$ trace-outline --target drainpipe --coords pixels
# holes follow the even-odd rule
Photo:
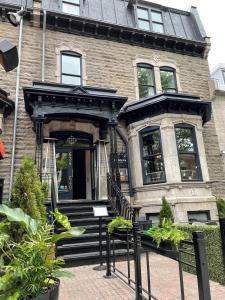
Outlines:
[[[44,82],[45,80],[45,52],[46,36],[46,22],[47,14],[46,10],[43,10],[43,27],[42,44],[42,62],[41,77],[41,81]]]
[[[9,201],[11,198],[12,191],[14,172],[15,160],[16,140],[17,123],[18,113],[19,93],[20,78],[21,60],[22,37],[23,35],[23,15],[20,22],[19,33],[19,37],[18,54],[18,58],[19,60],[17,69],[16,82],[16,86],[15,105],[14,123],[13,128],[13,141],[12,146],[11,165],[10,176],[9,195]],[[21,7],[21,11],[23,8],[24,7]]]

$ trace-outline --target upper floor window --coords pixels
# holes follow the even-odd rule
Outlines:
[[[163,21],[162,14],[161,12],[147,9],[145,8],[139,8],[141,7],[137,8],[138,25],[140,29],[147,30],[151,30],[155,32],[162,33],[164,33]]]
[[[179,124],[175,126],[175,132],[177,147],[179,161],[180,167],[181,177],[182,181],[198,180],[202,180],[201,170],[200,165],[198,152],[195,134],[195,130],[193,126],[186,124]]]
[[[67,84],[80,85],[82,84],[82,79],[81,60],[81,55],[73,52],[65,52],[61,53],[61,83]]]
[[[151,65],[145,64],[138,64],[137,67],[138,86],[139,90],[139,98],[141,99],[146,97],[151,96],[155,94],[155,83],[153,67]]]
[[[63,12],[74,15],[80,15],[80,0],[63,0],[62,4],[62,8]]]
[[[161,142],[160,128],[158,127],[149,127],[151,128],[146,128],[141,131],[140,134],[140,140],[141,152],[142,162],[143,180],[144,184],[157,183],[161,182],[165,182],[165,174]]]
[[[160,69],[160,73],[161,83],[162,91],[165,92],[175,93],[177,92],[177,88],[176,77],[175,71],[173,68],[167,67],[163,67],[161,68]]]

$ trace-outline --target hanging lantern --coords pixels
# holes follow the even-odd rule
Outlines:
[[[5,155],[5,148],[3,143],[1,139],[0,140],[0,160],[3,159],[4,159]]]

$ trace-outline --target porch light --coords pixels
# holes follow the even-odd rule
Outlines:
[[[21,20],[23,16],[25,16],[27,12],[26,9],[25,10],[22,6],[21,10],[16,12],[17,13],[9,12],[7,13],[7,17],[9,21],[13,26],[17,27],[20,23]]]

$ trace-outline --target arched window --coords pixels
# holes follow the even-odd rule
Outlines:
[[[177,93],[177,89],[176,74],[175,69],[174,69],[170,67],[161,67],[160,70],[160,74],[161,82],[162,92],[164,92]]]
[[[165,182],[166,180],[165,172],[164,167],[163,152],[162,154],[161,139],[160,129],[158,126],[149,127],[140,131],[140,137],[141,157],[142,161],[143,183],[148,184],[154,183]]]
[[[202,176],[199,158],[197,145],[195,131],[195,127],[191,125],[187,124],[178,124],[176,125],[175,126],[175,134],[177,146],[178,157],[180,166],[181,178],[182,181],[189,181],[202,180]]]
[[[66,52],[61,52],[61,83],[65,84],[80,85],[82,84],[82,64],[81,62],[82,58],[80,54],[74,52],[68,51],[64,51]]]
[[[153,66],[149,65],[150,64],[138,63],[137,66],[138,87],[139,89],[139,99],[145,98],[146,97],[151,96],[155,94],[155,84],[154,71]]]

